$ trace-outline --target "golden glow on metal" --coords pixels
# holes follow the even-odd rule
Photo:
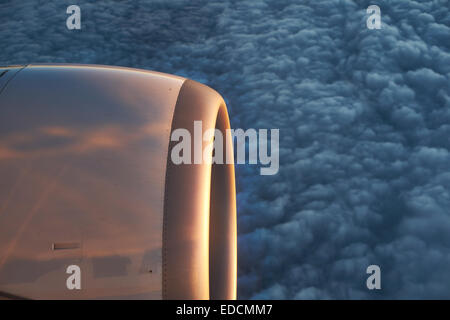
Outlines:
[[[208,163],[176,166],[168,161],[170,132],[177,127],[193,130],[194,120],[202,120],[204,130],[217,127],[224,132],[230,125],[224,101],[214,90],[184,78],[148,71],[117,67],[74,65],[31,65],[20,70],[0,94],[0,177],[0,291],[23,297],[43,299],[87,299],[94,298],[185,299],[236,299],[237,254],[236,243],[236,205],[234,165],[214,166]],[[69,291],[65,286],[67,276],[65,268],[71,264],[79,265],[83,274],[81,291]],[[69,250],[53,250],[55,244],[78,244]]]

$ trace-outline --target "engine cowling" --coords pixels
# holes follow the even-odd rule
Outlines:
[[[217,92],[194,81],[171,75],[135,69],[101,66],[75,65],[31,65],[0,68],[0,123],[0,290],[5,296],[38,299],[236,299],[236,210],[234,164],[174,164],[170,159],[170,151],[175,142],[170,139],[173,129],[182,128],[194,132],[194,121],[202,121],[203,130],[215,128],[226,134],[230,125],[225,103]],[[68,266],[79,266],[82,289],[68,289]]]

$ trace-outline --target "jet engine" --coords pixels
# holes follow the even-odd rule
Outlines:
[[[171,140],[171,132],[182,127],[194,135],[194,121],[202,121],[202,130],[217,129],[225,135],[230,126],[226,106],[221,96],[209,87],[178,76],[136,69],[91,65],[29,65],[0,68],[0,295],[6,298],[45,299],[236,299],[236,208],[234,168],[232,161],[221,164],[207,162],[174,164],[169,153],[175,142]],[[228,138],[223,148],[234,148]]]

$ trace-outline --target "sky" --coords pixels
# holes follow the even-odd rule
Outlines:
[[[280,128],[280,170],[275,176],[261,176],[257,165],[237,165],[238,245],[238,297],[248,299],[387,299],[450,298],[450,139],[450,2],[446,0],[402,1],[398,0],[355,1],[347,0],[254,0],[250,1],[198,0],[149,0],[101,1],[63,0],[55,1],[3,0],[0,4],[0,65],[35,63],[81,63],[115,65],[148,69],[184,76],[211,86],[226,99],[233,128]],[[376,3],[381,9],[382,29],[368,30],[366,7]],[[66,9],[71,3],[81,7],[81,30],[68,30]],[[366,268],[373,264],[380,266],[382,290],[368,290]]]

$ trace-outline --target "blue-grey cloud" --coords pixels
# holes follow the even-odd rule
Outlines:
[[[259,169],[252,166],[238,166],[239,254],[238,294],[242,298],[331,299],[340,298],[450,298],[450,192],[450,84],[450,11],[448,0],[421,1],[281,0],[227,1],[185,0],[159,1],[10,1],[0,3],[0,64],[44,62],[96,63],[136,67],[178,74],[209,84],[223,94],[229,106],[233,127],[280,128],[280,172],[274,176],[258,176]],[[82,31],[68,31],[65,25],[65,10],[69,4],[79,4],[82,10]],[[370,263],[380,265],[382,272],[382,291],[367,291],[365,270]],[[371,4],[379,4],[382,14],[382,30],[366,29],[366,8]]]

